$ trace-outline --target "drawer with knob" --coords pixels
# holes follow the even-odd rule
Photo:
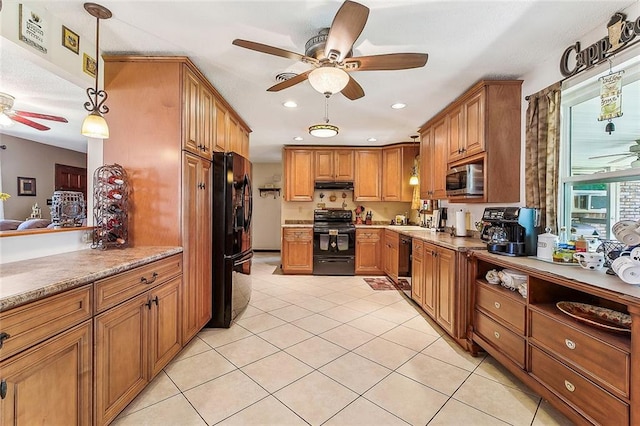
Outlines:
[[[515,331],[524,334],[525,328],[525,316],[526,310],[525,299],[520,296],[519,293],[512,292],[501,287],[498,287],[483,283],[479,283],[476,287],[476,308],[501,321],[513,327]]]
[[[96,281],[94,286],[95,298],[95,312],[99,313],[148,290],[182,273],[182,255],[175,255],[170,257],[160,260],[102,280]]]
[[[585,415],[595,424],[610,425],[629,425],[629,405],[595,384],[583,376],[534,346],[530,346],[530,354],[531,374],[543,383],[575,409]]]
[[[523,337],[514,333],[507,328],[490,318],[476,309],[474,317],[474,331],[475,333],[508,356],[522,368],[525,366],[525,341]]]
[[[620,345],[616,346],[609,342],[605,342],[594,335],[590,335],[577,327],[572,320],[565,320],[561,318],[555,318],[542,312],[532,309],[530,313],[530,342],[544,349],[612,392],[622,397],[629,397],[630,375],[630,352]]]
[[[91,300],[91,284],[82,287],[64,292],[53,296],[5,311],[0,314],[0,360],[3,360],[27,348],[67,329],[85,320],[92,317]]]

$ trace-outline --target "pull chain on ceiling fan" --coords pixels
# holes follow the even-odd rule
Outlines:
[[[369,8],[353,1],[347,0],[342,5],[336,14],[330,28],[321,31],[307,43],[305,55],[300,54],[264,44],[247,40],[237,39],[233,41],[234,45],[248,49],[313,65],[313,69],[304,72],[267,89],[269,91],[279,91],[295,85],[308,79],[314,89],[326,95],[340,92],[349,99],[354,100],[364,96],[364,89],[347,73],[355,71],[398,70],[423,67],[427,63],[428,55],[420,53],[397,53],[355,57],[351,56],[354,43],[360,35],[367,21],[369,13]]]
[[[40,131],[45,131],[51,128],[31,120],[28,118],[33,118],[54,121],[68,123],[67,119],[63,117],[24,111],[12,110],[15,98],[9,94],[0,92],[0,127],[7,127],[11,126],[16,122],[29,126]]]

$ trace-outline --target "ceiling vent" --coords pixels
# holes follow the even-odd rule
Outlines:
[[[275,80],[278,82],[283,82],[288,80],[298,75],[297,73],[291,72],[283,72],[276,75]]]

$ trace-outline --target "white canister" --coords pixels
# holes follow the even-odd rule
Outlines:
[[[556,244],[558,241],[558,236],[551,233],[551,229],[547,227],[544,234],[539,234],[537,242],[537,257],[541,259],[549,260],[553,260],[553,254]]]

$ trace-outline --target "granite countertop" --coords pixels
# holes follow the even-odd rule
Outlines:
[[[133,247],[124,249],[98,250],[88,249],[32,259],[2,264],[0,268],[0,312],[50,295],[81,286],[88,283],[165,258],[183,251],[182,247]]]
[[[640,299],[640,286],[628,284],[616,276],[605,274],[606,268],[599,270],[590,270],[584,269],[576,264],[561,264],[540,260],[535,257],[512,257],[495,254],[484,251],[478,251],[473,255],[482,260],[494,261],[503,265],[531,273],[540,273],[569,280],[618,293],[625,298],[631,297]],[[634,300],[634,303],[640,303],[640,300]]]
[[[448,232],[435,232],[423,227],[412,225],[356,225],[356,229],[376,228],[380,228],[392,230],[401,234],[427,242],[458,251],[479,250],[486,250],[486,243],[478,238],[466,237],[452,237]]]
[[[286,223],[280,226],[282,226],[282,228],[311,228],[313,227],[313,223]]]

